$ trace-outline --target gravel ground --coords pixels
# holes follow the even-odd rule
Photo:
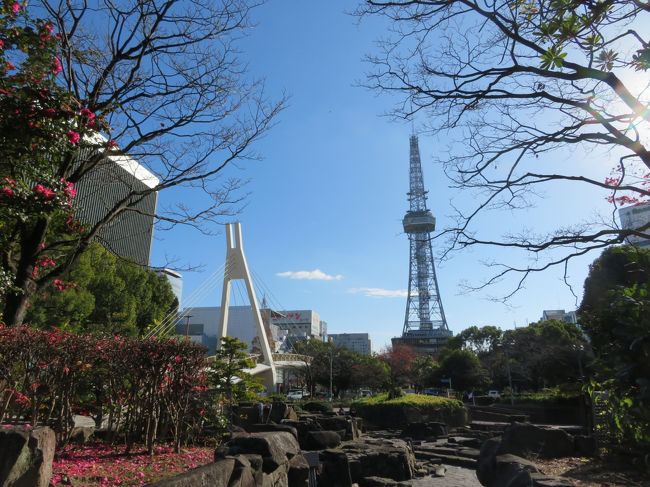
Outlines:
[[[623,465],[604,461],[599,459],[569,457],[565,458],[545,460],[539,459],[533,460],[545,474],[565,477],[575,482],[576,487],[650,487],[650,478],[638,472],[627,469]]]

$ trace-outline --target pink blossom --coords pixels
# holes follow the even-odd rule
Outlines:
[[[0,41],[0,49],[4,48],[4,42],[1,38]]]
[[[47,108],[43,110],[43,115],[47,117],[54,117],[56,114],[56,110],[52,108]]]
[[[17,2],[16,2],[12,4],[11,8],[13,13],[16,14],[21,10],[21,7],[19,3]]]
[[[108,148],[112,149],[117,147],[118,146],[117,142],[113,139],[112,139],[107,142],[107,144]]]
[[[64,186],[63,191],[67,198],[71,200],[75,198],[77,194],[77,192],[75,188],[74,187],[74,183],[65,180],[62,177],[61,182]]]
[[[77,132],[73,130],[69,130],[67,133],[68,140],[72,145],[77,144],[80,140],[80,134]]]
[[[40,184],[38,184],[34,187],[33,192],[41,196],[46,200],[53,200],[56,195],[56,193],[51,189]]]
[[[61,72],[63,68],[61,63],[59,59],[55,57],[54,60],[54,65],[52,71],[52,73],[56,75],[60,73]]]
[[[89,109],[87,108],[83,108],[82,110],[81,108],[80,114],[90,120],[92,120],[95,118],[95,114]]]
[[[10,188],[6,187],[4,187],[0,189],[0,194],[5,196],[10,197],[14,195],[14,191]]]
[[[52,34],[54,30],[54,27],[52,23],[50,22],[48,22],[43,25],[44,29],[50,34]]]

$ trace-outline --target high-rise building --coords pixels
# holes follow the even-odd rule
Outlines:
[[[364,355],[371,355],[371,341],[368,333],[342,333],[340,334],[332,334],[328,335],[328,338],[334,345],[345,348],[357,353]]]
[[[563,309],[559,310],[544,310],[540,321],[556,320],[574,324],[578,323],[576,311],[571,311],[567,312]]]
[[[159,181],[151,172],[131,158],[125,155],[111,155],[101,160],[98,165],[82,177],[76,185],[77,193],[75,204],[77,218],[85,225],[91,226],[105,218],[118,202],[128,197],[129,206],[101,228],[96,238],[99,243],[118,256],[144,266],[148,266],[153,234],[154,216],[156,211],[157,193],[149,191],[158,185]],[[138,192],[146,193],[138,196]]]
[[[402,337],[392,338],[393,345],[403,344],[413,348],[415,352],[436,355],[440,349],[453,334],[448,328],[442,304],[436,275],[431,243],[431,234],[435,229],[435,218],[427,206],[427,192],[424,185],[417,135],[411,135],[410,140],[410,180],[408,198],[410,207],[403,220],[403,228],[409,239],[410,247],[409,284]]]
[[[178,302],[178,309],[181,309],[182,292],[183,284],[183,279],[181,274],[177,272],[170,269],[165,268],[156,270],[156,274],[163,276],[167,279]]]
[[[646,203],[645,204],[641,204],[620,208],[618,212],[622,228],[626,230],[638,230],[650,224],[650,204]],[[632,245],[640,247],[650,247],[650,238],[645,238],[641,236],[633,235],[628,237],[627,238],[627,242]],[[642,232],[646,235],[650,235],[650,227],[643,229]]]

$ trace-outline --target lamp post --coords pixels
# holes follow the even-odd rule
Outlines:
[[[512,382],[511,370],[510,366],[509,347],[511,344],[510,342],[506,342],[504,348],[505,353],[506,357],[506,363],[507,373],[510,391],[510,404],[512,405],[514,404],[514,400],[513,396],[514,392]]]
[[[577,352],[577,356],[579,372],[579,381],[581,381],[585,378],[584,374],[582,362],[582,354],[584,350],[584,345],[580,344],[574,344],[573,346],[572,344],[572,349]]]
[[[186,338],[189,337],[189,326],[190,318],[194,317],[192,316],[194,315],[189,314],[185,316],[186,320],[186,335],[185,333]]]
[[[329,363],[330,367],[329,388],[329,402],[331,402],[333,397],[333,352],[331,349],[329,353],[330,365]]]

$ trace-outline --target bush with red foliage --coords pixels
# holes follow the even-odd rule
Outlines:
[[[143,441],[152,453],[154,444],[165,431],[173,438],[176,450],[200,425],[198,411],[210,406],[206,391],[205,360],[205,349],[186,340],[74,334],[59,330],[40,330],[25,326],[14,327],[0,327],[0,421],[14,423],[47,424],[56,431],[60,443],[67,443],[73,426],[73,415],[80,411],[90,411],[100,422],[107,414],[109,429],[125,438],[128,445]]]

